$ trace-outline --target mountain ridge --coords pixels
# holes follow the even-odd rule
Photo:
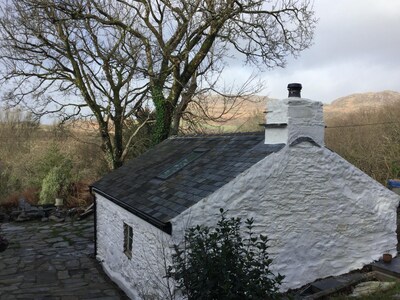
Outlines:
[[[395,105],[396,103],[400,105],[400,92],[385,90],[384,91],[376,92],[356,93],[341,97],[336,99],[329,104],[324,104],[323,109],[325,122],[330,123],[338,117],[342,117],[347,114],[356,113],[366,111],[377,111],[384,108],[387,105]],[[264,123],[265,117],[263,113],[266,109],[268,96],[254,96],[253,101],[243,103],[237,111],[237,114],[229,114],[228,121],[219,123],[215,122],[208,122],[216,128],[223,131],[252,130],[260,130],[259,124]],[[222,105],[216,105],[216,109],[212,112],[216,113],[222,110]]]
[[[382,108],[387,105],[400,104],[400,93],[395,91],[387,90],[379,92],[375,92],[357,93],[342,97],[339,98],[333,101],[329,104],[324,104],[324,114],[329,117],[329,115],[340,113],[349,113],[364,110],[377,109]]]

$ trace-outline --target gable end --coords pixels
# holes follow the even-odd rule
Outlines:
[[[139,210],[138,210],[122,201],[120,201],[117,199],[91,186],[90,189],[96,193],[104,197],[110,201],[120,206],[131,213],[144,220],[161,230],[166,233],[170,235],[172,234],[172,226],[170,222],[162,222],[155,218]]]

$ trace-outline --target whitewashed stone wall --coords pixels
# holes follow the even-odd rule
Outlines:
[[[168,286],[165,277],[164,258],[169,259],[170,255],[169,252],[170,236],[98,194],[96,194],[97,216],[97,258],[101,263],[105,271],[113,281],[117,283],[126,293],[132,299],[143,299],[143,295],[150,296],[155,295],[157,299],[166,299],[169,292]],[[124,222],[133,227],[133,241],[132,258],[130,259],[124,254],[123,249],[124,240],[123,225]]]
[[[396,256],[396,209],[400,198],[336,154],[323,147],[317,147],[305,142],[292,147],[286,147],[279,152],[265,158],[216,192],[172,220],[174,237],[182,236],[184,228],[198,224],[214,225],[218,219],[219,207],[229,211],[229,215],[238,216],[244,219],[254,217],[257,232],[267,234],[270,239],[269,253],[273,259],[273,269],[286,277],[282,289],[296,288],[320,278],[342,274],[361,267],[380,258],[383,253],[390,253]]]
[[[324,135],[323,106],[321,102],[311,100],[302,98],[287,98],[288,112],[288,139],[287,144],[291,144],[295,140],[300,137],[304,136],[312,138],[317,144],[323,146],[324,144]]]
[[[288,124],[288,102],[284,100],[276,99],[267,99],[267,104],[266,125],[277,124]],[[265,130],[265,144],[274,144],[287,143],[288,137],[288,127],[281,128],[269,128]]]
[[[265,133],[265,144],[277,144],[281,143],[285,144],[289,144],[299,137],[310,137],[318,144],[322,146],[324,145],[324,131],[323,110],[323,106],[321,102],[311,100],[303,98],[288,98],[283,100],[273,99],[268,100],[267,104],[266,125],[287,123],[287,127],[279,128],[266,128]]]

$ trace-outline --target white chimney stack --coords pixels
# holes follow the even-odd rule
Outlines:
[[[271,99],[267,100],[267,109],[265,129],[265,144],[290,144],[300,138],[307,138],[312,140],[320,146],[324,146],[324,135],[323,106],[322,102],[301,98],[300,94],[302,87],[300,83],[290,83],[288,87],[289,94],[288,98],[283,100]]]

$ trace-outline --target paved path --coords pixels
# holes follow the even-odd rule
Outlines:
[[[36,222],[0,224],[2,233],[10,242],[8,249],[0,254],[0,300],[15,299],[38,300],[44,299],[48,300],[99,299],[128,299],[125,295],[105,274],[93,256],[94,250],[93,216],[86,220],[61,223],[48,223]]]

